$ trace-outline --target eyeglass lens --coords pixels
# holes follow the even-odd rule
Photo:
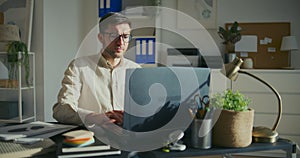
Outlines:
[[[123,41],[124,42],[128,43],[128,41],[129,43],[132,37],[130,34],[121,34],[121,35],[114,33],[105,33],[109,35],[111,41],[113,41],[121,37],[122,37]]]

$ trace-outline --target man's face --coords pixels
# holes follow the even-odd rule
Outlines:
[[[128,40],[130,35],[130,31],[131,31],[129,24],[125,23],[121,23],[123,24],[112,25],[108,25],[110,26],[104,31],[98,34],[98,37],[99,41],[103,44],[104,52],[102,52],[107,54],[105,55],[108,55],[113,58],[119,58],[123,56],[127,49],[129,44]]]

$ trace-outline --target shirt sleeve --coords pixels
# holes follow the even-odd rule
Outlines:
[[[64,74],[64,77],[62,81],[62,86],[60,90],[57,98],[57,102],[53,107],[53,118],[55,118],[58,122],[71,124],[75,124],[82,125],[82,122],[83,123],[81,118],[85,115],[92,112],[93,111],[89,111],[82,109],[81,110],[78,106],[78,102],[81,92],[81,88],[82,84],[80,78],[80,72],[78,67],[76,66],[75,61],[72,61],[69,65],[67,69]]]

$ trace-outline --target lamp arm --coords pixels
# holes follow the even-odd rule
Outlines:
[[[278,102],[278,115],[275,123],[272,129],[274,132],[278,126],[279,123],[282,115],[282,100],[280,95],[276,89],[268,83],[260,78],[250,73],[245,71],[240,70],[237,72],[248,75],[258,80],[263,83],[271,89],[275,94],[277,98]]]

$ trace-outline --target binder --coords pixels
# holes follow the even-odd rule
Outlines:
[[[103,17],[106,14],[110,12],[120,12],[122,8],[122,0],[98,0],[99,16],[99,17]]]
[[[136,63],[150,64],[154,64],[155,62],[155,38],[153,37],[137,37],[139,38],[135,38],[135,55]]]

